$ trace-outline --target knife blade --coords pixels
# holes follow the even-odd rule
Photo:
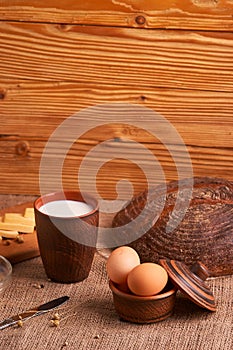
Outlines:
[[[56,308],[66,302],[69,298],[68,296],[64,296],[50,301],[46,303],[35,307],[26,311],[13,316],[4,320],[0,322],[0,330],[15,324],[19,321],[24,321],[36,316],[40,315],[49,311]]]

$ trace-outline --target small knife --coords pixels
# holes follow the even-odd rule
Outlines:
[[[61,305],[66,302],[69,298],[68,296],[65,296],[58,298],[36,307],[19,314],[6,319],[1,322],[0,323],[0,330],[12,325],[16,324],[19,320],[24,321],[33,317],[47,312]]]

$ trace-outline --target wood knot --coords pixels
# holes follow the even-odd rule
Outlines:
[[[64,23],[60,23],[62,24],[58,24],[58,29],[63,32],[67,32],[71,30],[72,26],[72,25]]]
[[[147,98],[145,97],[147,96],[141,95],[140,96],[140,100],[144,102]]]
[[[144,25],[146,23],[146,19],[143,15],[139,15],[135,18],[135,22],[139,25]]]
[[[6,92],[2,90],[1,92],[0,90],[0,100],[1,100],[5,99],[6,95]]]
[[[26,141],[20,141],[16,144],[15,149],[16,154],[17,154],[21,156],[27,156],[30,151],[30,146],[28,142]]]

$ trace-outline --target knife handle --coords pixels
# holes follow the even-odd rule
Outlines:
[[[6,319],[4,321],[0,322],[0,330],[1,330],[11,325],[12,325],[17,322],[17,320],[16,322],[13,318],[10,318]]]
[[[0,323],[0,330],[12,325],[16,324],[19,320],[23,320],[24,321],[30,318],[38,315],[42,313],[42,312],[35,310],[30,310],[25,312],[6,319],[1,322]]]
[[[29,319],[35,316],[40,315],[54,309],[59,306],[61,305],[68,300],[69,300],[69,296],[65,296],[58,298],[46,303],[36,307],[35,309],[32,309],[19,314],[15,315],[0,322],[0,330],[15,324],[20,320],[24,321]]]

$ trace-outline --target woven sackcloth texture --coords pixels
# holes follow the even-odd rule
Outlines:
[[[146,325],[132,324],[120,320],[115,312],[111,292],[108,286],[108,280],[106,275],[104,258],[97,253],[95,257],[90,275],[86,280],[80,283],[66,285],[48,281],[40,257],[13,265],[13,274],[11,282],[0,299],[0,314],[2,319],[36,305],[64,295],[70,296],[70,300],[58,309],[61,318],[59,327],[50,327],[50,320],[54,315],[55,311],[33,318],[24,323],[23,327],[11,327],[0,331],[0,350],[29,350],[40,349],[53,350],[67,349],[90,350],[106,349],[117,350],[121,349],[148,350],[161,349],[182,350],[186,349],[193,350],[233,350],[233,275],[209,280],[206,282],[211,286],[218,305],[217,311],[213,313],[200,308],[178,292],[176,304],[173,316],[162,322]],[[14,204],[10,198],[1,202],[1,207]],[[42,284],[44,288],[36,289],[34,284]]]

